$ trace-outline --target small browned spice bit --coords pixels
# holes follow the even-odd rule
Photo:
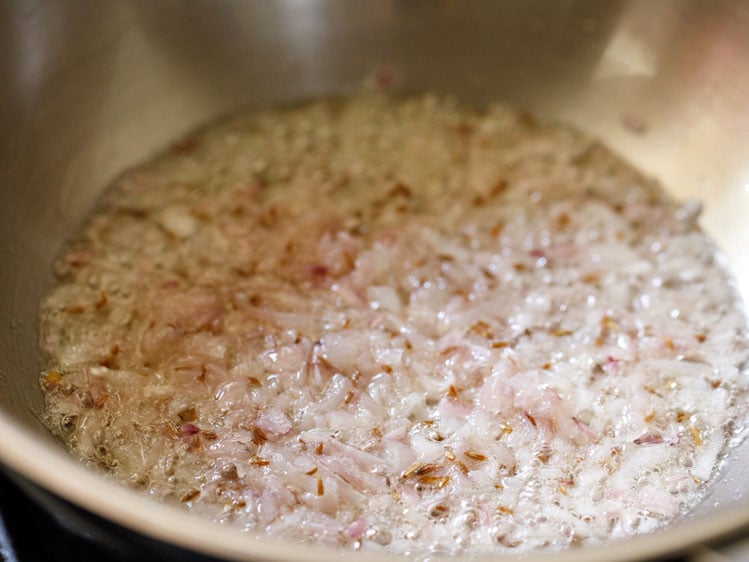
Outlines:
[[[480,195],[476,195],[472,200],[472,204],[477,207],[481,207],[481,206],[485,205],[486,201],[484,197]]]
[[[426,464],[422,464],[416,468],[412,473],[417,476],[422,476],[433,472],[441,468],[437,465],[432,463],[428,463]]]
[[[458,135],[465,136],[470,136],[474,131],[474,127],[470,124],[462,120],[461,122],[454,126],[453,129]]]
[[[495,197],[499,195],[505,191],[508,187],[508,183],[506,179],[500,177],[494,184],[491,189],[489,193],[491,197]]]
[[[252,387],[258,387],[262,386],[262,385],[259,379],[253,376],[248,376],[247,379],[248,385]]]
[[[389,365],[382,365],[381,367],[382,371],[388,374],[392,374],[393,372],[393,368]]]
[[[107,306],[108,304],[108,296],[106,291],[102,290],[99,294],[97,301],[95,301],[94,305],[96,309],[101,309]]]
[[[417,461],[409,466],[400,476],[405,479],[415,474],[425,464]]]
[[[196,489],[193,489],[184,494],[181,499],[182,502],[188,502],[195,499],[196,498],[200,495],[200,491]]]
[[[509,435],[513,432],[513,428],[506,422],[502,421],[499,425],[499,431],[495,438],[497,440],[502,439],[505,435]]]
[[[93,400],[93,404],[95,408],[100,409],[103,407],[106,402],[108,398],[108,393],[104,392],[101,392],[95,396]]]
[[[710,382],[712,388],[715,389],[719,388],[721,386],[722,382],[721,380],[714,380]]]
[[[461,461],[460,460],[456,460],[455,463],[464,474],[467,474],[469,471],[468,467]]]
[[[74,305],[67,308],[66,312],[70,314],[79,314],[84,312],[85,308],[81,305]]]
[[[186,407],[179,411],[177,414],[180,420],[185,422],[189,422],[193,421],[197,419],[197,415],[196,411],[194,407]]]
[[[500,506],[496,509],[501,513],[509,515],[513,515],[514,514],[514,510],[508,507],[504,506]]]
[[[481,453],[472,451],[466,451],[462,454],[468,458],[472,460],[482,462],[487,460],[488,458],[487,456]]]
[[[318,471],[318,467],[314,467],[314,468],[306,472],[305,474],[310,476],[315,475]]]
[[[190,135],[178,141],[173,145],[173,149],[176,153],[186,155],[191,153],[198,149],[201,143],[200,139],[194,135]]]
[[[425,486],[435,486],[439,488],[444,488],[450,481],[450,476],[422,476],[419,480],[419,484],[423,484]]]
[[[525,416],[534,427],[537,427],[537,422],[533,416],[530,413],[526,412],[525,411]]]
[[[323,480],[318,475],[317,478],[317,495],[320,496],[324,495],[325,491]]]
[[[440,351],[440,355],[444,356],[449,355],[459,349],[457,346],[450,346]]]
[[[682,423],[690,418],[689,414],[683,411],[679,411],[676,415],[676,420],[678,423]]]
[[[700,343],[704,343],[702,342],[706,341],[707,337],[705,334],[698,334],[694,336],[696,337],[694,338]]]
[[[481,271],[482,273],[487,279],[492,280],[496,280],[496,275],[489,270],[489,269],[485,267],[481,267]],[[491,287],[497,286],[494,284],[490,284],[490,288]]]
[[[552,366],[551,363],[547,362],[542,365],[542,369],[545,370],[550,370]]]
[[[323,280],[329,275],[330,271],[328,267],[320,264],[317,264],[310,267],[310,271],[311,275],[319,281]]]
[[[553,454],[552,448],[545,446],[540,449],[540,451],[536,454],[536,458],[540,460],[542,463],[547,464],[551,458]]]
[[[118,213],[127,217],[131,217],[135,219],[145,219],[148,215],[148,211],[145,209],[141,209],[137,207],[121,207],[117,209]]]
[[[518,121],[525,127],[531,129],[538,127],[538,121],[535,116],[531,113],[527,111],[521,111],[518,116]]]
[[[450,385],[448,390],[448,394],[451,398],[456,399],[459,397],[459,392],[457,388],[453,385]]]
[[[408,198],[412,197],[412,193],[408,186],[398,181],[391,189],[388,194],[389,197],[393,197],[400,196]]]
[[[497,349],[504,348],[509,346],[509,343],[505,341],[497,341],[492,343],[491,347],[495,349]]]
[[[372,430],[372,434],[376,437],[381,438],[383,437],[383,434],[379,427],[374,427]]]
[[[253,443],[257,445],[261,445],[269,440],[265,432],[259,427],[253,424],[250,429],[251,430]]]
[[[522,541],[511,539],[506,533],[501,535],[497,536],[496,540],[501,544],[509,548],[515,548],[521,545]]]
[[[595,271],[582,275],[581,279],[584,283],[597,285],[600,281],[600,271]]]
[[[675,348],[674,342],[668,337],[664,337],[663,340],[664,345],[670,350],[674,350]]]
[[[661,397],[663,397],[661,393],[659,393],[656,389],[649,385],[643,385],[643,389],[647,391],[648,393]]]
[[[100,365],[114,370],[119,368],[119,363],[117,357],[119,353],[120,349],[118,344],[114,344],[111,348],[107,356],[101,359],[99,362]]]
[[[693,438],[697,446],[701,446],[703,443],[699,429],[696,426],[692,425],[690,427],[690,431]]]
[[[570,215],[566,213],[562,213],[556,217],[556,227],[559,229],[563,229],[570,225],[571,221]]]
[[[647,414],[644,419],[646,423],[650,423],[651,422],[655,419],[656,415],[655,412],[651,412]]]
[[[62,380],[62,374],[55,370],[53,370],[46,373],[43,378],[43,384],[45,388],[49,391],[55,389],[59,385]]]
[[[445,452],[445,457],[450,461],[455,461],[456,457],[454,453],[450,450],[448,448]]]
[[[436,486],[441,489],[448,485],[450,480],[450,476],[421,476],[419,479],[419,483],[426,485],[432,486]]]
[[[315,454],[320,455],[322,455],[324,450],[324,444],[321,442],[317,444],[315,448]]]
[[[319,355],[316,358],[317,363],[333,371],[336,371],[337,369],[328,359],[323,356]]]
[[[252,457],[251,463],[256,466],[266,466],[270,465],[270,461],[264,458],[255,456],[257,457]]]
[[[526,265],[522,262],[518,262],[513,264],[513,268],[518,272],[522,272],[527,270],[528,269]]]
[[[443,503],[439,503],[432,508],[430,512],[430,515],[435,518],[441,518],[446,516],[450,512],[449,506]]]
[[[471,333],[478,335],[487,339],[491,339],[493,336],[490,327],[487,323],[482,321],[478,321],[472,325],[469,331]]]
[[[164,431],[168,437],[177,438],[180,436],[180,431],[177,425],[170,423],[164,424]]]
[[[556,329],[551,331],[551,334],[557,337],[564,337],[569,336],[573,334],[573,332],[569,330],[560,329]]]
[[[347,404],[351,403],[355,395],[354,391],[353,390],[349,390],[344,399],[344,403]]]
[[[218,438],[218,434],[215,431],[211,430],[203,430],[201,434],[204,439],[209,440],[215,440]]]

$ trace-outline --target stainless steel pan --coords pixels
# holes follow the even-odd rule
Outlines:
[[[287,0],[271,2],[183,2],[7,0],[0,5],[0,341],[0,460],[14,472],[76,504],[138,532],[201,552],[232,559],[330,560],[333,552],[254,538],[202,522],[172,508],[155,504],[77,466],[47,434],[38,418],[43,401],[37,380],[41,362],[37,350],[36,312],[40,297],[51,280],[50,266],[62,243],[90,209],[98,194],[121,169],[142,159],[192,127],[240,107],[272,105],[315,95],[357,90],[366,76],[385,68],[401,91],[437,90],[477,103],[500,98],[540,114],[570,122],[602,139],[648,173],[658,177],[677,197],[702,199],[707,205],[703,223],[725,250],[744,296],[749,290],[749,3],[728,1],[622,1],[572,0],[543,1]],[[585,550],[553,556],[554,560],[631,560],[686,548],[749,525],[749,478],[743,470],[749,458],[748,444],[734,451],[711,495],[694,516],[658,534],[611,545],[604,550]]]

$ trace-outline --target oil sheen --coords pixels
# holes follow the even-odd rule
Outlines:
[[[79,459],[150,495],[217,521],[276,538],[424,556],[434,553],[517,553],[592,544],[652,531],[686,514],[703,497],[747,414],[747,339],[742,309],[720,256],[697,224],[699,204],[673,202],[660,188],[589,137],[497,104],[478,111],[434,94],[396,100],[372,94],[236,116],[196,132],[120,178],[56,265],[59,280],[42,305],[41,318],[47,424]]]

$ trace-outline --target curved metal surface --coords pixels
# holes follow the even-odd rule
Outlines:
[[[749,107],[743,99],[749,83],[749,6],[742,3],[664,0],[598,2],[591,0],[426,2],[403,0],[235,2],[149,2],[145,1],[56,3],[14,0],[0,4],[0,258],[0,306],[4,312],[0,334],[0,460],[32,480],[87,509],[159,539],[229,559],[328,560],[341,554],[254,538],[204,523],[174,509],[153,503],[80,468],[50,439],[38,419],[42,401],[37,381],[40,359],[37,352],[36,311],[41,295],[50,282],[50,265],[65,238],[90,210],[99,192],[122,170],[198,124],[240,107],[272,105],[320,94],[354,91],[379,68],[388,68],[402,91],[436,90],[479,104],[500,98],[543,115],[571,123],[598,136],[681,198],[700,198],[707,205],[703,223],[725,252],[743,295],[749,294],[749,166]],[[740,468],[749,458],[747,443],[732,452],[723,477],[693,519],[683,521],[665,532],[597,549],[558,554],[554,560],[630,560],[681,549],[749,524],[749,481]]]

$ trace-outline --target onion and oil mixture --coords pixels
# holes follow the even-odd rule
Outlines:
[[[343,100],[322,100],[292,108],[239,115],[186,137],[158,157],[122,175],[57,265],[58,282],[41,307],[42,345],[49,362],[42,381],[47,396],[46,421],[77,458],[154,497],[180,505],[207,518],[256,533],[312,543],[420,555],[432,553],[515,553],[598,543],[658,529],[696,506],[717,472],[724,450],[740,437],[747,410],[747,337],[740,302],[711,242],[696,224],[700,205],[675,203],[657,186],[588,137],[497,104],[479,112],[433,94],[398,101],[376,94]]]

